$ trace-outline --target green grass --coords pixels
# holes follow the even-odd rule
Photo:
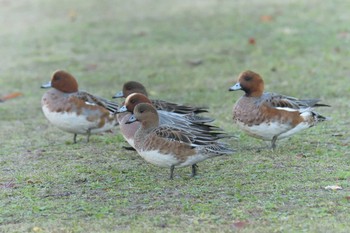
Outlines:
[[[349,215],[350,200],[349,131],[350,66],[348,60],[350,54],[349,1],[305,1],[297,0],[237,1],[221,0],[174,1],[138,0],[127,1],[109,0],[49,1],[45,0],[23,1],[5,1],[0,1],[0,49],[1,57],[0,78],[1,96],[14,91],[22,92],[23,96],[0,104],[0,232],[217,232],[348,232],[350,228]],[[235,154],[206,161],[199,164],[199,176],[191,179],[189,168],[175,169],[175,180],[168,180],[169,171],[146,163],[136,153],[123,150],[124,143],[117,128],[114,133],[92,136],[89,144],[80,135],[78,144],[72,144],[73,135],[61,131],[50,125],[41,112],[40,99],[44,92],[38,87],[49,80],[55,69],[65,69],[75,75],[82,89],[100,96],[111,97],[127,80],[137,80],[144,83],[153,97],[179,102],[210,106],[211,111],[208,115],[217,118],[215,124],[238,136],[228,142],[238,150]],[[227,91],[241,71],[250,69],[260,73],[264,78],[267,90],[304,98],[319,98],[333,107],[318,110],[333,119],[283,141],[279,141],[277,150],[273,152],[268,149],[257,150],[267,143],[246,136],[232,124],[231,111],[233,104],[242,93],[232,93]],[[332,191],[323,189],[329,185],[340,185],[344,190]],[[188,63],[194,60],[202,60],[202,65],[193,66]],[[263,22],[260,18],[265,15],[272,16],[272,21]],[[248,44],[249,38],[257,40],[255,45]]]

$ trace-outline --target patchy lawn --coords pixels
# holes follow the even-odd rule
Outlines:
[[[350,67],[348,59],[350,54],[350,1],[255,0],[251,1],[235,0],[156,1],[146,0],[118,1],[107,0],[49,1],[45,0],[19,1],[0,0],[1,30],[0,97],[19,92],[23,94],[0,104],[0,232],[215,232],[227,232],[239,230],[243,232],[349,232],[350,185],[349,152],[350,136],[349,129]],[[237,153],[199,163],[199,177],[190,178],[190,168],[175,169],[175,180],[168,180],[169,171],[146,163],[135,152],[123,150],[124,141],[117,127],[113,133],[92,136],[90,143],[85,143],[85,137],[78,136],[78,144],[72,144],[73,136],[50,125],[41,112],[40,100],[45,90],[40,90],[40,85],[48,81],[55,69],[65,69],[75,75],[81,88],[97,95],[109,98],[120,90],[125,81],[137,80],[145,84],[152,96],[176,102],[210,106],[209,115],[216,118],[215,124],[238,136],[228,141]],[[333,119],[283,141],[279,141],[277,150],[258,149],[268,144],[247,136],[232,124],[231,111],[233,104],[243,93],[227,91],[239,73],[248,68],[263,75],[267,90],[304,98],[321,98],[322,102],[330,104],[332,108],[319,108],[319,112]],[[342,190],[325,190],[328,185],[342,186]]]

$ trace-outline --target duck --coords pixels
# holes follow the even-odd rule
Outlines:
[[[157,110],[159,117],[160,121],[160,125],[169,125],[184,129],[190,129],[193,131],[199,132],[208,137],[215,139],[223,138],[227,136],[228,136],[221,128],[208,124],[215,120],[208,117],[199,116],[194,114],[181,114],[173,112],[169,112],[162,110]],[[146,96],[140,93],[132,93],[124,100],[124,105],[119,108],[117,112],[117,119],[119,120],[119,124],[121,132],[125,140],[134,148],[134,136],[137,130],[140,126],[140,123],[137,121],[131,124],[125,124],[128,120],[133,112],[136,106],[140,103],[148,103],[154,106],[152,101]]]
[[[43,114],[51,124],[66,132],[74,134],[73,142],[76,143],[78,134],[87,135],[87,142],[89,142],[90,134],[96,134],[108,131],[114,128],[119,123],[113,113],[118,110],[118,104],[108,100],[89,93],[85,91],[78,91],[78,83],[73,75],[63,70],[57,70],[52,74],[51,81],[41,86],[41,88],[52,88],[42,95],[41,103]]]
[[[156,109],[165,111],[178,113],[181,114],[190,114],[188,113],[197,114],[207,112],[209,110],[205,107],[199,107],[183,105],[170,102],[163,100],[155,99],[151,99],[152,103],[155,107]],[[140,93],[148,97],[148,93],[145,88],[144,85],[139,82],[135,81],[129,81],[125,83],[124,84],[122,89],[123,90],[118,92],[111,98],[127,98],[130,94],[135,93]]]
[[[170,179],[174,179],[174,168],[191,166],[192,173],[191,176],[193,177],[197,175],[197,163],[215,157],[234,153],[234,150],[230,148],[225,144],[207,137],[199,132],[179,128],[175,126],[165,125],[160,125],[160,121],[158,111],[152,104],[146,103],[141,103],[136,105],[134,112],[130,117],[126,124],[130,124],[136,121],[140,122],[141,126],[136,132],[134,138],[135,148],[139,155],[148,162],[154,165],[161,167],[170,168]]]
[[[236,125],[250,136],[267,141],[271,141],[271,148],[275,149],[277,140],[289,137],[301,131],[314,126],[328,119],[313,110],[316,107],[330,107],[329,105],[320,103],[320,99],[300,99],[275,93],[264,92],[264,82],[261,76],[255,72],[248,70],[239,74],[237,82],[229,88],[229,91],[235,91],[242,90],[245,94],[237,100],[233,107],[233,120]]]

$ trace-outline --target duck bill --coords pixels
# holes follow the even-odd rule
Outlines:
[[[136,117],[135,117],[133,113],[128,120],[128,121],[124,123],[126,124],[130,124],[137,121]]]
[[[115,110],[115,114],[126,112],[128,111],[125,105],[124,105],[121,107],[116,111]]]
[[[236,83],[236,84],[230,87],[229,90],[230,91],[242,90],[242,88],[240,84],[241,83]]]
[[[51,88],[52,87],[51,82],[52,81],[49,82],[45,84],[41,85],[41,88]]]
[[[123,98],[124,96],[123,92],[121,91],[117,93],[111,98]]]

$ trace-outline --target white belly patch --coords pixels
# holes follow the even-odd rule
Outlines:
[[[154,150],[152,151],[139,151],[139,154],[148,162],[155,165],[162,167],[170,167],[173,165],[176,167],[184,167],[192,165],[201,161],[205,160],[209,156],[201,155],[195,155],[189,156],[187,160],[181,163],[174,155],[168,154],[160,154],[158,150]]]
[[[102,128],[98,128],[99,121],[88,121],[84,115],[78,115],[75,113],[68,113],[64,112],[62,113],[56,112],[52,112],[44,105],[42,108],[44,114],[49,121],[51,123],[55,126],[64,131],[72,133],[83,134],[87,134],[89,129],[92,134],[97,133],[103,132],[110,129],[114,126],[114,124],[106,122],[104,126]]]
[[[244,124],[240,122],[237,122],[238,126],[249,135],[253,137],[265,140],[271,140],[275,136],[279,134],[278,139],[289,137],[294,134],[300,131],[309,127],[309,125],[305,122],[299,124],[295,127],[291,127],[293,126],[289,124],[282,124],[275,122],[268,123],[264,123],[257,125],[249,126]]]
[[[158,150],[155,150],[151,151],[139,151],[140,156],[142,157],[148,162],[155,165],[162,167],[170,167],[173,165],[174,165],[178,164],[178,160],[172,155],[168,154],[160,154]]]
[[[255,125],[249,126],[240,122],[237,122],[238,126],[243,130],[250,136],[265,140],[272,140],[272,138],[276,135],[280,135],[280,134],[289,130],[292,128],[291,125],[286,124],[282,124],[273,122],[269,123],[262,123],[258,125]]]

